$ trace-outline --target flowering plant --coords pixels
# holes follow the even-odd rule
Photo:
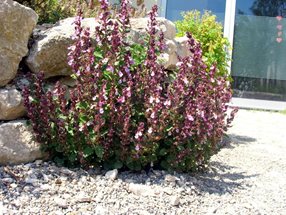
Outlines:
[[[68,60],[73,72],[73,76],[76,80],[76,87],[69,91],[58,83],[53,91],[44,91],[42,74],[37,76],[33,87],[24,89],[25,102],[37,139],[42,142],[48,152],[55,158],[69,164],[80,164],[84,166],[95,165],[103,165],[106,169],[127,167],[132,170],[139,170],[153,163],[157,166],[168,170],[191,171],[206,163],[215,151],[216,147],[234,116],[234,111],[228,119],[226,113],[231,95],[231,90],[228,81],[216,75],[216,66],[212,67],[210,71],[202,60],[202,51],[200,45],[188,34],[191,56],[181,58],[173,81],[169,81],[168,74],[159,62],[159,56],[165,48],[164,35],[159,29],[156,22],[157,6],[155,5],[149,13],[148,35],[143,45],[129,43],[126,38],[130,30],[129,13],[130,8],[128,0],[122,0],[121,9],[116,19],[112,19],[107,0],[100,0],[101,8],[101,13],[95,32],[95,42],[92,41],[89,28],[85,29],[81,26],[82,17],[80,12],[75,21],[75,28],[74,43],[70,48]],[[69,101],[66,94],[70,95]]]

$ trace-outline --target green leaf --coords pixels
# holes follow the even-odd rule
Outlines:
[[[94,153],[94,149],[92,147],[88,146],[86,147],[85,147],[83,151],[85,159],[87,157],[88,157]]]
[[[140,171],[142,169],[141,165],[139,161],[133,161],[131,162],[130,162],[126,164],[129,169],[136,171]]]
[[[166,130],[168,132],[172,130],[173,128],[173,126],[168,126]]]
[[[112,76],[111,78],[112,73],[108,71],[104,71],[103,74],[104,78],[107,79],[112,80]]]
[[[60,153],[64,152],[64,149],[60,146],[62,145],[57,144],[55,148],[56,151]]]
[[[95,51],[94,54],[94,56],[100,59],[104,58],[103,57],[103,55],[101,51]]]
[[[102,159],[103,158],[104,150],[102,146],[100,145],[96,145],[95,148],[95,152],[98,158]]]
[[[71,163],[74,163],[77,159],[77,154],[75,153],[71,153],[73,154],[70,154],[68,158]]]
[[[115,161],[113,167],[113,169],[121,169],[123,167],[123,163],[120,161]]]
[[[159,151],[159,155],[163,156],[167,154],[167,150],[164,148],[163,148]]]
[[[88,104],[87,102],[80,102],[76,104],[76,108],[85,109],[87,109],[89,105]]]
[[[70,77],[73,79],[77,79],[77,76],[74,74],[73,73]]]
[[[162,160],[160,164],[160,166],[164,169],[168,169],[169,167],[169,165],[167,161],[166,160]]]
[[[68,133],[72,136],[74,136],[74,132],[72,128],[71,128],[67,125],[65,125],[65,128]]]
[[[79,119],[81,123],[85,123],[89,121],[89,118],[85,115],[81,115],[79,118]]]

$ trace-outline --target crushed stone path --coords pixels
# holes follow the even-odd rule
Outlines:
[[[219,176],[222,182],[221,186],[232,190],[231,194],[223,193],[206,198],[211,202],[215,202],[214,210],[210,213],[223,214],[286,214],[286,119],[286,115],[278,113],[246,110],[240,110],[237,115],[232,128],[227,132],[232,141],[216,155],[212,159],[212,164],[218,172],[214,175]],[[203,203],[198,210],[198,214],[203,214],[204,210],[207,206]],[[231,188],[234,183],[239,186],[234,189]],[[204,194],[208,196],[208,192]]]
[[[114,171],[107,174],[96,169],[85,171],[81,169],[70,169],[55,166],[52,162],[37,161],[32,163],[14,166],[0,166],[0,214],[52,214],[56,215],[67,214],[72,215],[87,214],[136,214],[140,215],[157,214],[234,214],[253,215],[286,214],[286,115],[278,113],[240,110],[231,128],[228,132],[229,137],[220,152],[212,157],[209,171],[205,173],[189,174],[168,173],[163,171],[154,171],[148,175],[144,172],[137,174],[129,172],[120,172]]]

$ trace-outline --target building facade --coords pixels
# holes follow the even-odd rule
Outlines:
[[[224,36],[228,38],[233,47],[232,52],[231,73],[234,80],[233,85],[234,93],[235,97],[245,98],[260,99],[276,101],[286,101],[286,37],[285,33],[286,27],[286,0],[145,0],[146,6],[149,7],[153,4],[158,4],[160,8],[160,15],[170,20],[175,21],[181,19],[181,12],[195,9],[200,11],[209,10],[217,16],[217,20],[223,24],[224,28]]]

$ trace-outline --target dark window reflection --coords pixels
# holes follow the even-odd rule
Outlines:
[[[232,72],[234,79],[233,86],[237,96],[263,99],[286,100],[286,39],[285,35],[286,25],[286,1],[268,0],[237,0],[235,23],[234,42],[233,55]]]
[[[286,1],[284,0],[242,0],[238,0],[236,4],[236,12],[239,14],[249,15],[262,16],[267,16],[274,17],[278,15],[285,14]]]

